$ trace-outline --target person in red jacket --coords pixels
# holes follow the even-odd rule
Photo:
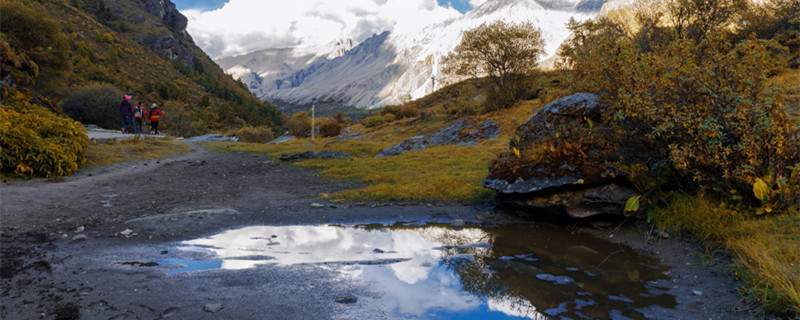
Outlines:
[[[162,116],[163,112],[159,109],[156,103],[153,103],[150,110],[149,115],[149,120],[151,124],[151,130],[154,135],[158,135],[158,125],[160,120],[160,116]]]

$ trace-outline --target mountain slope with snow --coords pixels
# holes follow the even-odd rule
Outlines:
[[[441,58],[449,53],[459,42],[463,31],[498,20],[514,23],[529,21],[541,29],[545,42],[546,58],[553,56],[559,45],[570,35],[565,25],[571,17],[580,21],[597,16],[606,0],[495,0],[489,1],[460,17],[427,26],[420,30],[387,32],[372,37],[355,46],[342,46],[314,51],[295,48],[266,50],[232,58],[224,58],[216,61],[227,71],[247,84],[254,93],[262,99],[280,105],[306,105],[322,101],[343,107],[372,108],[418,98],[428,94],[449,81],[441,71]]]

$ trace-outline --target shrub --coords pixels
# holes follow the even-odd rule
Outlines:
[[[64,100],[61,105],[62,110],[70,117],[85,124],[94,124],[107,129],[116,129],[121,127],[120,113],[118,108],[124,94],[110,84],[90,84],[75,91]]]
[[[395,116],[394,114],[388,113],[384,115],[383,115],[382,119],[384,123],[388,123],[394,121],[396,117]]]
[[[322,137],[331,137],[338,136],[342,129],[342,125],[335,121],[323,121],[319,127],[319,135]]]
[[[361,123],[367,128],[370,128],[378,126],[383,124],[384,122],[383,117],[378,115],[373,115],[375,116],[370,116],[363,119],[362,119]]]
[[[0,170],[7,172],[13,171],[19,174],[30,176],[49,177],[68,175],[85,165],[88,138],[81,124],[73,120],[59,117],[43,107],[26,102],[17,101],[9,104],[6,100],[0,107],[0,154]]]
[[[800,161],[800,144],[798,135],[780,102],[777,89],[769,85],[768,76],[774,69],[774,59],[758,39],[751,39],[734,44],[726,41],[721,35],[712,34],[699,43],[687,38],[674,37],[660,50],[644,50],[634,41],[615,32],[615,28],[595,28],[598,24],[585,24],[573,29],[579,34],[592,34],[594,39],[565,51],[571,68],[564,82],[570,84],[571,91],[599,92],[612,111],[604,120],[626,134],[628,139],[643,143],[662,155],[689,184],[726,192],[733,190],[754,200],[752,187],[757,178],[768,177],[775,185],[790,178],[793,169]],[[797,201],[799,188],[795,187],[782,197],[787,202]]]
[[[261,143],[265,143],[270,141],[274,139],[274,135],[270,127],[266,126],[262,126],[254,127],[250,126],[246,126],[237,130],[236,134],[241,142]]]
[[[311,134],[311,120],[308,116],[308,112],[299,112],[291,116],[291,118],[286,121],[287,128],[290,135],[297,137],[309,137]]]

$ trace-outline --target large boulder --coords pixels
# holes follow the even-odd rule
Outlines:
[[[627,141],[615,129],[600,125],[605,107],[596,94],[579,93],[555,101],[537,110],[531,118],[519,126],[507,152],[501,154],[492,161],[484,186],[498,192],[498,202],[508,205],[527,215],[545,218],[563,217],[584,218],[601,214],[622,214],[625,201],[638,193],[628,178],[632,175],[646,176],[653,173],[658,166],[658,157],[643,151],[634,144]]]
[[[478,125],[469,119],[463,119],[453,123],[449,126],[432,135],[429,140],[432,144],[443,145],[449,144],[467,146],[476,145],[479,140],[491,139],[497,137],[501,128],[501,124],[493,119],[487,119]]]
[[[384,149],[374,157],[376,158],[380,158],[388,156],[393,156],[405,153],[412,151],[424,149],[428,147],[429,143],[427,139],[423,136],[416,136],[408,139],[396,145],[389,148]]]

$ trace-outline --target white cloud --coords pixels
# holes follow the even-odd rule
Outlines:
[[[189,18],[188,30],[198,45],[212,57],[223,55],[238,55],[262,49],[293,46],[312,47],[326,46],[331,41],[350,38],[360,42],[373,34],[399,29],[408,31],[461,15],[456,10],[439,6],[435,0],[231,0],[221,8],[211,11],[186,10],[181,12]]]

